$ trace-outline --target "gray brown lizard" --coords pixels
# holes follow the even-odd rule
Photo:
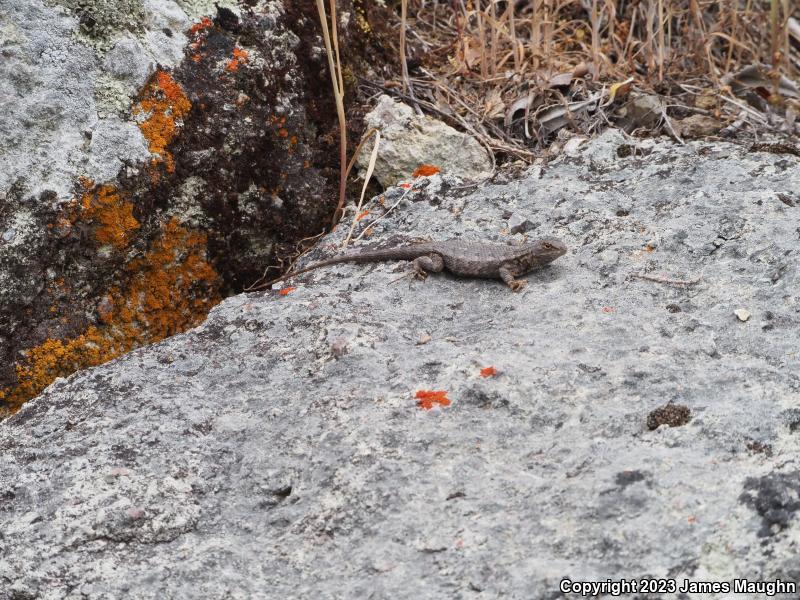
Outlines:
[[[424,279],[428,273],[446,270],[455,275],[465,277],[502,279],[514,292],[521,290],[528,282],[517,278],[537,268],[548,264],[567,252],[566,244],[556,238],[546,237],[521,245],[468,241],[457,239],[442,241],[424,242],[373,250],[364,250],[345,254],[315,263],[305,268],[289,273],[247,291],[255,291],[275,283],[326,266],[349,262],[360,263],[399,260],[413,261],[413,275]]]

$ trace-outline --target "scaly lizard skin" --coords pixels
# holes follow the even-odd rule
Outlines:
[[[428,273],[446,270],[455,275],[465,277],[501,279],[515,292],[521,290],[528,282],[517,278],[535,269],[548,264],[567,252],[567,246],[559,239],[547,237],[522,245],[514,245],[486,242],[465,241],[458,239],[418,243],[373,250],[364,250],[345,254],[315,263],[298,271],[289,273],[251,290],[261,289],[273,283],[323,267],[348,262],[361,263],[397,260],[413,261],[413,275],[424,280]]]

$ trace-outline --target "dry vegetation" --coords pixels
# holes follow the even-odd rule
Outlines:
[[[662,131],[678,139],[739,133],[754,137],[768,131],[796,135],[800,96],[796,82],[800,71],[800,8],[791,0],[604,0],[400,0],[396,10],[397,54],[406,57],[394,79],[364,84],[385,90],[426,112],[431,113],[478,137],[493,153],[529,160],[573,133],[590,134],[612,123],[630,133]]]

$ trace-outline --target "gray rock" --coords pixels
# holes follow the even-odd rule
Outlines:
[[[650,577],[729,582],[735,577],[797,581],[800,473],[795,460],[800,444],[800,387],[797,211],[775,197],[800,187],[800,162],[793,156],[753,153],[729,144],[662,144],[598,170],[591,157],[610,140],[587,143],[581,155],[555,160],[535,178],[484,186],[467,197],[451,198],[449,178],[433,177],[374,227],[376,239],[399,232],[411,236],[503,239],[504,211],[530,215],[542,233],[561,236],[572,249],[515,295],[499,283],[433,275],[423,283],[396,283],[397,265],[340,265],[299,277],[292,292],[234,296],[216,307],[201,327],[55,384],[0,427],[0,598],[450,598],[463,597],[558,598],[561,579],[580,581]],[[689,423],[647,430],[648,414],[670,403],[689,409]],[[444,390],[452,404],[423,411],[414,401],[417,390]],[[697,285],[678,287],[629,277],[638,272],[673,278],[703,277]],[[743,326],[731,314],[744,300],[756,318]],[[346,234],[342,226],[309,259],[318,259]],[[628,197],[627,215],[616,215],[619,195]],[[483,378],[480,370],[492,366],[497,374]]]
[[[473,138],[434,118],[416,115],[412,108],[383,94],[374,109],[366,115],[365,122],[368,128],[378,128],[381,133],[379,151],[373,176],[385,187],[393,186],[402,180],[410,179],[414,170],[423,165],[434,165],[443,172],[467,180],[476,181],[488,177],[492,169],[492,164],[486,150]],[[364,172],[369,164],[372,146],[370,142],[358,157],[359,166]]]
[[[0,135],[4,151],[0,153],[0,194],[7,193],[13,184],[18,195],[33,196],[50,189],[62,200],[72,197],[76,178],[82,176],[99,182],[118,170],[120,160],[134,162],[148,151],[142,137],[122,136],[117,139],[116,155],[111,157],[86,144],[86,137],[80,133],[106,130],[113,125],[98,117],[95,97],[102,98],[108,91],[104,73],[114,75],[122,111],[127,109],[133,96],[152,72],[156,61],[169,68],[182,58],[186,38],[179,32],[190,24],[185,14],[170,0],[164,0],[142,7],[140,2],[115,2],[135,6],[135,24],[117,14],[114,2],[100,0],[59,0],[68,10],[47,6],[39,0],[0,0],[0,38],[3,47],[0,65]],[[174,22],[179,28],[174,36],[144,43],[137,39],[135,31],[156,17],[153,10],[165,11],[169,7],[182,17]],[[103,32],[102,40],[116,39],[108,54],[98,53],[82,32],[78,17],[82,14],[96,16],[98,11],[103,13],[108,30]]]

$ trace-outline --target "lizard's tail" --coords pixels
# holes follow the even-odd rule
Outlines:
[[[247,292],[259,291],[268,287],[275,283],[324,267],[348,262],[357,263],[379,262],[393,260],[412,260],[429,253],[433,250],[428,243],[420,243],[382,249],[359,251],[352,252],[314,263],[302,269],[284,274],[266,282],[243,289]]]

